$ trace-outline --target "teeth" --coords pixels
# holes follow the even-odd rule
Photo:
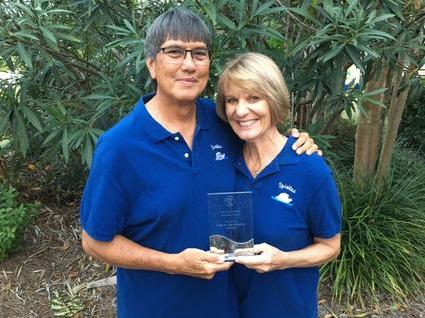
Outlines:
[[[239,124],[240,126],[245,127],[251,126],[251,125],[255,123],[256,120],[250,120],[248,121],[240,121]]]

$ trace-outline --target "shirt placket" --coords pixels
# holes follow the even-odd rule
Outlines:
[[[192,152],[191,150],[186,143],[184,139],[180,133],[175,133],[170,136],[172,144],[175,149],[177,153],[177,155],[183,163],[190,167],[192,164]]]

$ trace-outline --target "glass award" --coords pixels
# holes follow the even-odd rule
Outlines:
[[[209,225],[209,235],[210,251],[215,253],[224,255],[225,261],[234,261],[235,256],[246,255],[254,255],[253,223],[252,192],[224,192],[220,193],[208,193]]]

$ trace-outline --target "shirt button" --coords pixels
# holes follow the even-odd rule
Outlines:
[[[175,136],[174,139],[175,141],[179,141],[180,140],[179,136]]]
[[[184,153],[184,157],[187,158],[189,157],[189,153]]]

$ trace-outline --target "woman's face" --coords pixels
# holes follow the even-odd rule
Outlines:
[[[259,141],[275,128],[275,125],[272,124],[270,109],[267,101],[257,94],[239,86],[233,83],[229,83],[225,90],[225,105],[226,115],[230,125],[238,137],[243,140],[248,142]]]

